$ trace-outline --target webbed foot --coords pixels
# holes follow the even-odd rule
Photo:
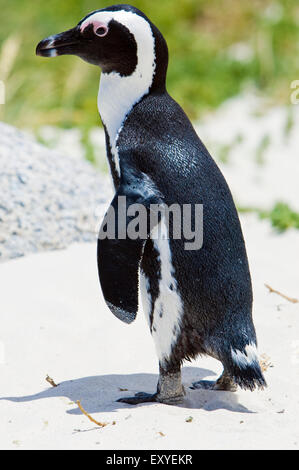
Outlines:
[[[132,397],[126,397],[118,399],[117,402],[125,403],[133,405],[136,405],[141,403],[154,402],[162,403],[172,405],[176,405],[182,403],[184,398],[185,392],[184,388],[181,382],[181,374],[180,369],[175,372],[165,372],[160,366],[160,373],[159,380],[157,388],[157,392],[154,394],[150,394],[142,392],[137,393]]]
[[[163,396],[160,394],[158,392],[154,394],[150,394],[142,392],[138,392],[132,397],[126,397],[118,399],[117,402],[125,403],[133,405],[136,405],[141,403],[152,402],[165,403],[163,404],[176,405],[182,403],[184,397],[183,393],[182,395],[174,396]]]
[[[237,386],[233,379],[227,374],[223,373],[218,379],[219,380],[215,381],[201,380],[193,383],[191,389],[201,389],[219,391],[229,391],[234,392],[237,390]]]
[[[157,393],[153,394],[146,393],[142,392],[138,392],[132,397],[126,397],[118,399],[117,402],[128,403],[126,404],[136,405],[141,403],[150,402],[154,402],[158,401],[157,398]]]

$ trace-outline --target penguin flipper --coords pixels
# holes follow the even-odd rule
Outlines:
[[[148,219],[150,204],[157,204],[161,202],[159,195],[146,175],[138,175],[124,172],[120,186],[104,218],[99,235],[97,256],[99,277],[102,290],[107,306],[116,317],[126,323],[134,322],[138,309],[139,269],[145,244],[150,234],[150,226]],[[143,207],[146,229],[143,237],[139,236],[135,239],[129,236],[131,232],[127,228],[134,218],[128,214],[128,210],[131,206],[129,214],[133,212],[131,205],[138,204],[138,208]]]

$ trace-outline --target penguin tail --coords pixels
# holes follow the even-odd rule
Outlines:
[[[248,389],[252,391],[256,388],[262,389],[267,386],[258,358],[256,344],[253,342],[240,349],[235,349],[231,346],[229,353],[226,353],[223,363],[225,369],[234,380],[237,385],[244,389]]]

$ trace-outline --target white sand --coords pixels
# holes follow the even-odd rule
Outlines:
[[[298,266],[299,231],[289,231],[283,235],[275,235],[267,222],[261,222],[251,215],[242,219],[246,237],[255,291],[255,304],[254,315],[259,341],[259,351],[268,355],[273,366],[265,372],[269,387],[266,391],[233,393],[189,390],[192,381],[207,377],[214,378],[221,372],[220,364],[209,358],[200,359],[184,367],[183,379],[187,392],[185,405],[173,407],[161,404],[143,404],[135,407],[114,402],[119,397],[139,391],[154,392],[157,379],[157,363],[153,345],[143,314],[129,327],[114,318],[105,305],[98,285],[94,245],[76,245],[65,251],[40,254],[2,264],[0,268],[1,299],[0,362],[0,447],[17,449],[216,449],[291,449],[299,447],[299,427],[298,423],[299,401],[299,304],[293,304],[274,294],[269,294],[264,286],[264,281],[292,297],[299,297]],[[96,419],[110,424],[102,429],[91,423],[78,409],[74,402],[80,399],[86,410]],[[48,373],[59,385],[53,389],[45,380]],[[194,418],[191,423],[185,421],[190,415]]]

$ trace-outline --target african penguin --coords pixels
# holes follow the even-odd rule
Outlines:
[[[252,390],[266,385],[259,363],[256,348],[256,335],[252,319],[252,288],[245,246],[238,216],[229,188],[218,167],[197,135],[185,113],[166,91],[166,76],[168,64],[168,48],[165,40],[155,25],[137,8],[127,5],[115,5],[89,14],[72,29],[41,41],[37,47],[37,54],[46,57],[73,54],[102,69],[98,99],[99,112],[105,129],[107,154],[115,189],[115,196],[109,208],[118,216],[120,196],[124,198],[127,210],[135,203],[142,204],[149,216],[152,204],[168,207],[174,204],[195,206],[201,204],[203,208],[203,244],[200,249],[186,250],[183,238],[171,237],[172,218],[168,227],[163,216],[158,218],[156,225],[148,227],[145,237],[130,238],[117,235],[115,239],[100,238],[98,242],[98,263],[100,283],[108,307],[122,321],[129,323],[135,319],[138,308],[139,292],[158,356],[160,371],[157,392],[153,395],[142,393],[119,400],[131,404],[154,401],[172,404],[182,401],[185,392],[181,382],[181,365],[185,359],[190,360],[200,354],[207,354],[223,363],[223,373],[216,382],[201,381],[193,384],[195,388],[212,388],[218,390],[234,390],[237,385]],[[129,224],[133,217],[127,215],[124,223]],[[194,213],[192,219],[193,227],[196,222]]]

